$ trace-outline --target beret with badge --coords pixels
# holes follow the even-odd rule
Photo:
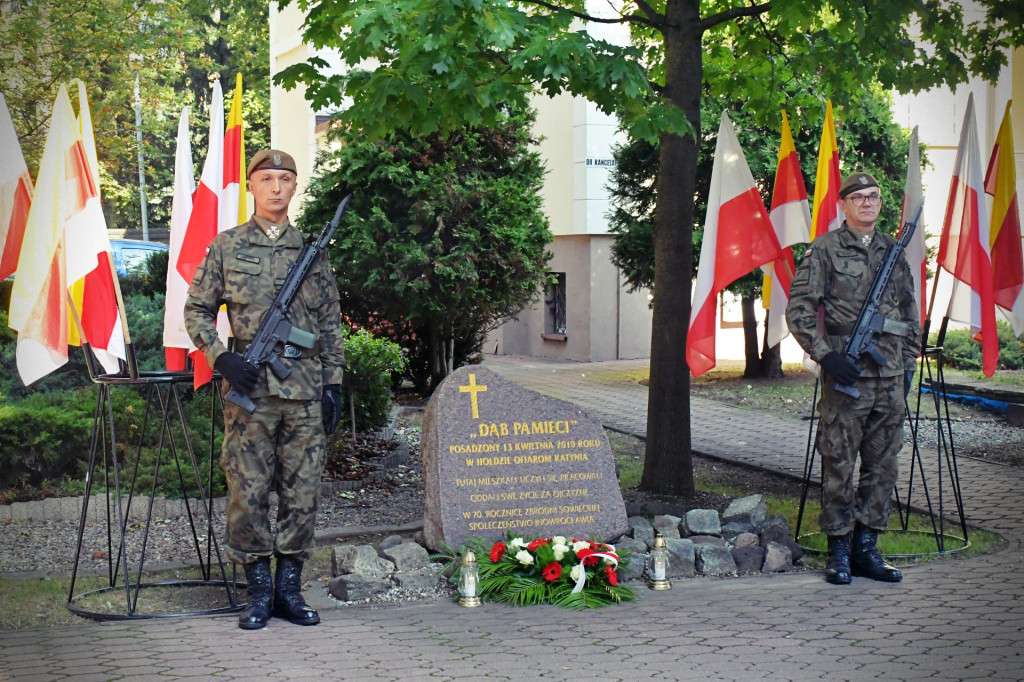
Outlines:
[[[879,187],[877,180],[870,174],[862,172],[856,172],[847,176],[840,187],[838,194],[842,200],[849,194],[855,191],[872,187]]]
[[[269,149],[264,149],[256,153],[252,158],[247,168],[246,177],[250,177],[252,173],[258,170],[287,170],[297,175],[297,171],[295,162],[292,156],[282,151]]]

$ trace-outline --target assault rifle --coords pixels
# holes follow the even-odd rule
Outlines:
[[[307,240],[296,263],[292,268],[271,307],[262,320],[256,334],[242,355],[244,361],[257,368],[266,363],[278,379],[285,379],[292,372],[280,359],[281,353],[285,352],[285,357],[290,357],[286,344],[308,349],[314,347],[317,339],[316,333],[294,327],[288,319],[289,309],[306,276],[321,253],[325,251],[339,224],[340,220],[350,201],[352,195],[348,194],[341,202],[332,220],[325,225],[319,237],[315,241]],[[256,405],[249,397],[233,388],[227,394],[226,399],[253,413]]]
[[[878,312],[880,302],[901,254],[909,243],[917,227],[923,208],[923,199],[918,205],[911,220],[903,224],[900,236],[897,242],[889,246],[877,270],[869,293],[863,305],[846,346],[845,351],[855,364],[865,355],[871,357],[879,367],[887,365],[890,360],[877,348],[877,341],[885,329],[886,318]],[[836,383],[834,389],[857,399],[861,393],[852,385],[847,386]]]

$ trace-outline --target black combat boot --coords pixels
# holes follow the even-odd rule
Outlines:
[[[901,582],[902,574],[899,570],[885,562],[876,545],[879,531],[865,526],[857,521],[853,534],[851,562],[851,574],[858,577],[867,577],[877,581],[890,582]]]
[[[306,604],[301,594],[301,574],[303,562],[289,557],[279,556],[277,560],[277,569],[275,579],[275,592],[273,616],[286,619],[295,624],[304,625],[315,625],[320,622],[320,618],[316,610]]]
[[[844,585],[851,583],[850,555],[851,547],[849,534],[844,535],[828,535],[828,562],[826,568],[826,581],[831,584]]]
[[[260,629],[265,626],[270,617],[273,598],[273,588],[269,557],[261,557],[254,563],[244,565],[248,588],[249,602],[247,608],[239,615],[239,627],[248,630]]]

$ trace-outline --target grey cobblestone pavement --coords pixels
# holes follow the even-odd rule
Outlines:
[[[856,578],[850,587],[828,586],[817,571],[763,577],[678,580],[668,592],[644,592],[638,602],[578,614],[546,606],[523,609],[494,605],[468,610],[447,602],[376,608],[353,607],[322,610],[323,624],[307,629],[273,619],[266,629],[247,633],[236,628],[233,615],[82,624],[68,628],[0,633],[0,680],[242,679],[293,680],[477,680],[484,679],[721,680],[1023,679],[1024,578],[1022,557],[1024,471],[967,459],[958,463],[968,522],[1000,532],[1010,544],[999,553],[975,559],[937,561],[908,567],[902,584],[891,585]],[[615,377],[646,370],[647,362],[562,363],[520,358],[489,358],[488,367],[534,390],[576,403],[612,428],[643,435],[646,421],[646,388]],[[803,465],[808,424],[698,400],[692,401],[693,448],[701,453],[800,475]],[[934,453],[922,455],[927,475],[934,475]]]

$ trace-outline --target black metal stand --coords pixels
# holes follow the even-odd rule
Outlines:
[[[135,372],[115,375],[92,375],[97,388],[94,424],[74,564],[67,606],[72,613],[98,620],[117,620],[224,613],[240,610],[238,589],[245,586],[237,581],[233,564],[229,575],[217,541],[213,523],[213,501],[209,494],[213,484],[214,452],[214,434],[219,396],[216,378],[211,386],[209,473],[205,483],[188,433],[180,387],[193,381],[192,372]],[[201,579],[143,582],[146,554],[154,512],[154,503],[165,447],[174,464],[183,499]],[[102,486],[105,491],[107,543],[107,587],[78,594],[75,590],[93,486],[99,473],[103,475]],[[139,593],[142,588],[166,586],[186,587],[205,586],[223,588],[227,606],[177,612],[140,613]],[[135,453],[135,464],[130,474],[122,469],[114,416],[113,393],[118,390],[143,390],[146,396],[146,405]],[[132,503],[137,491],[139,463],[151,419],[159,422],[153,478],[142,528],[141,549],[130,559],[126,539]],[[123,590],[123,611],[99,612],[86,609],[79,603],[86,597],[100,593],[115,593]],[[180,448],[188,454],[192,477],[199,492],[198,504],[188,501],[185,469],[177,456]],[[197,527],[205,530],[205,547]]]
[[[923,511],[930,519],[937,554],[946,554],[961,551],[969,545],[966,520],[963,505],[942,368],[942,347],[928,347],[921,357],[915,409],[912,415],[908,402],[906,406],[907,421],[911,429],[912,454],[905,504],[901,500],[898,483],[895,488],[896,508],[899,518],[900,531],[906,533],[924,532],[909,529],[910,512],[915,484],[915,470],[919,478],[919,484],[926,503]],[[937,510],[934,505],[919,446],[922,396],[921,386],[926,372],[933,391],[937,431]],[[801,535],[804,511],[811,482],[816,453],[815,440],[818,416],[816,410],[820,381],[816,381],[811,409],[803,475],[803,483],[794,537],[798,541],[812,534]],[[948,534],[945,503],[947,485],[951,488],[958,515],[962,537]],[[959,547],[947,550],[945,542],[950,539],[958,541]],[[908,558],[919,555],[893,555],[889,557]],[[933,378],[931,357],[935,365],[935,378]],[[819,487],[823,475],[819,470]]]

